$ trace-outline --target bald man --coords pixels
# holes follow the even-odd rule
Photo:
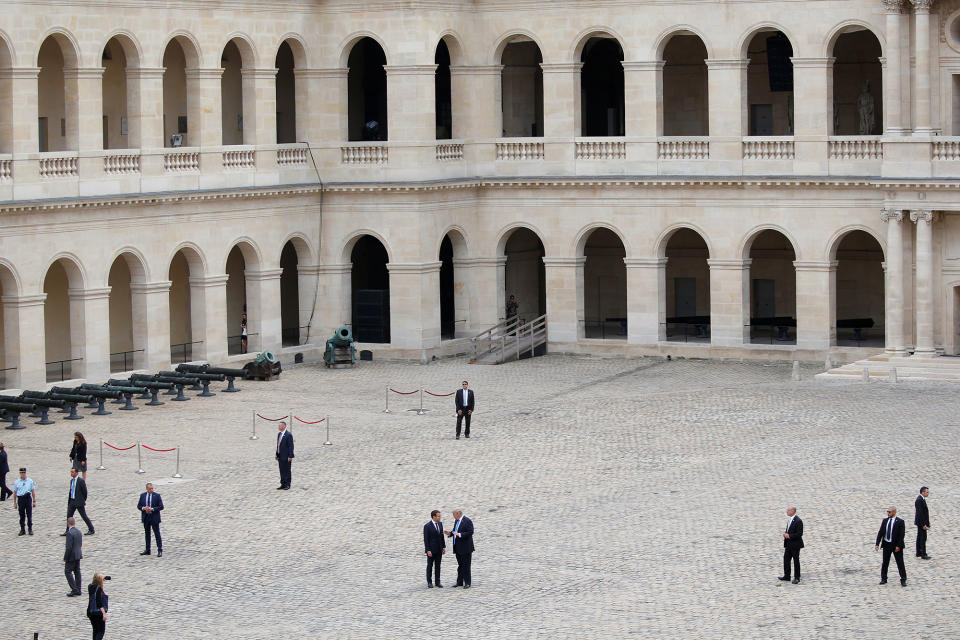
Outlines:
[[[804,546],[803,539],[803,522],[796,514],[796,507],[790,505],[785,512],[789,519],[785,529],[782,534],[784,550],[783,563],[783,574],[778,580],[785,581],[791,581],[791,559],[793,566],[793,575],[792,584],[798,584],[801,579],[801,575],[799,555],[801,550]]]
[[[887,510],[887,516],[882,522],[876,538],[875,551],[883,547],[883,558],[881,570],[881,579],[879,584],[886,584],[891,553],[896,561],[902,586],[906,586],[907,578],[904,563],[903,552],[905,533],[905,522],[896,516],[897,508],[890,506]]]

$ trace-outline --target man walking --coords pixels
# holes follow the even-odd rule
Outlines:
[[[93,535],[95,532],[93,524],[85,512],[85,504],[87,497],[87,490],[85,482],[78,472],[75,468],[70,468],[71,480],[68,495],[68,504],[67,515],[68,519],[78,512],[88,528],[86,535]],[[66,531],[61,536],[67,535]]]
[[[72,517],[67,517],[67,527],[64,558],[65,568],[65,575],[71,590],[66,596],[73,597],[81,595],[81,582],[80,561],[82,558],[82,534],[75,526],[75,519]]]
[[[425,552],[427,559],[426,578],[428,588],[433,588],[435,583],[437,588],[443,588],[440,580],[442,555],[445,554],[445,544],[441,519],[441,514],[439,510],[433,510],[430,515],[432,519],[424,525],[423,533]]]
[[[916,543],[916,556],[925,560],[930,558],[926,551],[926,546],[927,532],[930,528],[929,512],[927,506],[926,499],[929,495],[929,488],[923,485],[915,502],[915,524],[918,528]]]
[[[20,531],[18,535],[25,535],[26,532],[24,528],[25,520],[29,531],[29,535],[33,535],[32,524],[32,511],[36,506],[36,494],[35,485],[31,478],[27,478],[25,466],[19,469],[20,477],[14,482],[14,493],[16,498],[14,507],[18,509],[19,513]]]
[[[141,516],[145,537],[145,551],[139,555],[151,555],[151,528],[156,539],[157,557],[162,557],[162,540],[160,531],[161,511],[165,508],[160,494],[154,492],[154,488],[151,483],[147,483],[145,492],[141,494],[137,507],[141,512]]]
[[[461,429],[461,424],[465,419],[465,430],[464,434],[466,438],[470,438],[470,426],[471,416],[474,409],[474,392],[468,388],[468,381],[462,381],[462,389],[457,391],[455,395],[455,401],[457,414],[456,433],[456,439],[460,439]]]
[[[457,509],[452,512],[455,519],[455,524],[452,530],[443,532],[453,540],[453,551],[458,561],[457,580],[455,587],[471,588],[471,563],[474,546],[473,538],[474,528],[470,519],[463,515],[462,510]]]
[[[279,466],[280,479],[281,485],[276,489],[281,490],[289,490],[292,481],[291,464],[294,457],[294,442],[292,434],[286,430],[286,422],[280,422],[278,426],[279,431],[277,441],[276,456]]]
[[[784,550],[783,563],[783,574],[778,580],[791,581],[791,559],[793,566],[793,576],[792,584],[799,584],[801,577],[799,554],[804,545],[802,538],[803,532],[803,524],[801,519],[796,516],[796,507],[791,506],[786,509],[786,514],[789,518],[786,528],[782,534]]]
[[[896,516],[897,511],[895,507],[888,507],[887,516],[883,521],[876,537],[875,552],[882,546],[883,550],[883,560],[881,570],[881,585],[886,584],[890,557],[892,553],[896,561],[902,586],[906,586],[907,577],[904,564],[903,551],[905,532],[905,522]]]

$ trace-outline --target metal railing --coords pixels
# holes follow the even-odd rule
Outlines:
[[[664,334],[667,341],[678,342],[710,342],[710,325],[706,323],[664,322]]]
[[[259,333],[247,333],[247,347],[246,351],[243,351],[242,339],[243,335],[239,334],[227,337],[228,347],[228,354],[233,355],[245,353],[253,351],[260,351],[254,345],[255,342],[259,346],[259,339],[255,341],[250,339],[254,337],[259,337]]]
[[[477,360],[481,356],[491,352],[502,336],[510,332],[515,331],[520,322],[519,317],[514,316],[502,321],[472,338],[473,354],[473,360]]]
[[[46,382],[63,381],[72,378],[72,366],[70,363],[83,360],[82,358],[69,359],[46,362]]]
[[[546,313],[528,323],[520,324],[519,318],[515,317],[510,318],[481,333],[473,339],[474,362],[487,355],[496,354],[496,362],[500,363],[505,362],[507,357],[515,356],[519,360],[523,354],[529,352],[531,356],[536,355],[536,349],[547,342],[547,330]]]
[[[110,356],[110,369],[111,373],[118,372],[122,372],[131,370],[131,366],[127,366],[133,364],[133,360],[132,356],[128,361],[128,354],[141,353],[145,350],[143,349],[138,349],[134,350],[111,353]]]
[[[191,341],[193,342],[188,342],[172,344],[170,346],[172,363],[185,363],[193,360],[193,345],[203,343],[203,341]],[[176,355],[179,348],[180,352],[180,359],[178,360]]]
[[[10,368],[6,368],[0,369],[0,389],[4,389],[10,386],[7,372],[17,371],[17,367],[12,367]]]
[[[627,323],[626,318],[605,318],[607,319],[589,321],[585,320],[581,321],[583,328],[582,334],[584,338],[591,339],[614,339],[627,340]]]

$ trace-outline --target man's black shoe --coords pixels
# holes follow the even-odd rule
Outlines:
[[[800,578],[795,578],[792,580],[792,584],[799,584],[800,582]]]
[[[438,588],[443,588],[443,585],[439,583],[437,583],[436,586]]]
[[[142,556],[147,556],[151,555],[151,552],[148,550],[146,550],[142,552],[139,554]]]
[[[883,585],[887,584],[887,580],[886,579],[882,579],[879,583],[881,585]]]
[[[901,580],[900,582],[902,587],[908,586],[907,585],[907,581],[905,580]]]
[[[162,550],[158,550],[157,556],[158,558],[162,557]]]
[[[792,577],[788,576],[781,576],[777,578],[779,579],[777,580],[784,581],[790,581]]]
[[[428,583],[428,588],[434,588],[434,585],[432,583]]]
[[[468,589],[470,588],[470,584],[464,584],[463,587],[464,589]]]
[[[918,556],[922,559],[925,560],[927,560],[931,559],[931,556],[927,555]]]

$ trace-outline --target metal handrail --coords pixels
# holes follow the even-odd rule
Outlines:
[[[494,343],[500,338],[508,333],[514,332],[519,324],[519,316],[514,316],[502,321],[477,335],[472,338],[473,352],[474,359],[491,352],[496,348]]]
[[[527,323],[521,324],[517,323],[508,325],[502,335],[490,337],[491,347],[482,352],[475,351],[475,360],[490,353],[499,352],[498,359],[499,363],[505,361],[507,353],[513,354],[515,351],[517,359],[529,351],[533,356],[536,348],[547,342],[547,330],[546,313]],[[522,346],[523,340],[529,337],[529,346]],[[490,332],[498,327],[492,327]]]

